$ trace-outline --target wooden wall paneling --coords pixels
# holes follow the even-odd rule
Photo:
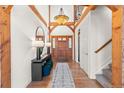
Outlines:
[[[112,83],[113,87],[122,87],[122,58],[121,60],[122,56],[122,52],[121,54],[122,50],[122,7],[119,7],[117,11],[113,11],[112,14]]]
[[[2,86],[3,88],[7,88],[11,87],[11,69],[10,54],[10,14],[5,12],[5,11],[2,10],[2,8],[0,8],[0,25],[1,39],[1,51],[2,49],[1,56],[2,56],[1,63],[1,80]]]

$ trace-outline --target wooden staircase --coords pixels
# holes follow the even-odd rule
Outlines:
[[[111,85],[112,77],[112,64],[109,64],[108,67],[110,67],[102,70],[103,72],[103,74],[96,74],[96,80],[105,88],[112,88],[112,83]]]

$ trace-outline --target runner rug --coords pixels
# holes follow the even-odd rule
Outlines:
[[[67,63],[58,63],[56,66],[55,71],[54,69],[53,76],[51,86],[53,88],[74,88],[75,86],[73,78],[71,72]]]

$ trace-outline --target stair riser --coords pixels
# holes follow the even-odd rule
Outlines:
[[[111,88],[112,87],[110,83],[110,81],[109,83],[103,75],[103,77],[99,76],[96,75],[96,80],[105,88]]]
[[[109,67],[112,71],[112,64],[109,64]]]

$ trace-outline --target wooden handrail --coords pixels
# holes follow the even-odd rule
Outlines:
[[[94,52],[97,53],[100,51],[109,44],[112,40],[111,38],[109,41],[108,41],[103,45]]]

